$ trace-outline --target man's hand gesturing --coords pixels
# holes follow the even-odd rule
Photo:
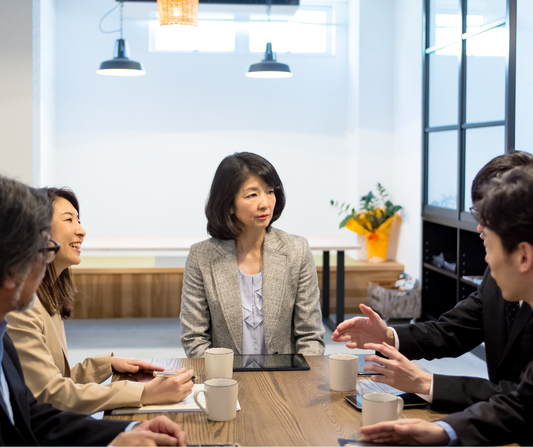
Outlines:
[[[388,328],[386,324],[377,313],[364,304],[360,304],[360,310],[369,318],[359,317],[355,317],[339,324],[333,333],[332,337],[332,341],[339,342],[345,342],[348,348],[358,348],[363,349],[365,343],[381,343],[385,342],[391,346],[395,346],[394,334],[392,329]]]

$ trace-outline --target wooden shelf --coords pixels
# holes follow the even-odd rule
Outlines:
[[[437,272],[443,275],[451,278],[457,280],[457,275],[454,273],[446,269],[437,267],[433,265],[428,263],[424,263],[424,268]]]

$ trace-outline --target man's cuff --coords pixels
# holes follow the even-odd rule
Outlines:
[[[397,351],[401,350],[400,349],[400,346],[399,339],[398,335],[396,331],[393,327],[390,327],[391,331],[392,330],[394,338],[394,346]]]
[[[445,431],[449,437],[449,441],[447,445],[450,446],[454,446],[459,445],[459,440],[457,435],[454,429],[447,423],[443,421],[436,421],[432,423],[434,423],[438,425],[445,430]]]
[[[130,432],[134,427],[140,423],[139,421],[133,421],[125,428],[124,432]]]

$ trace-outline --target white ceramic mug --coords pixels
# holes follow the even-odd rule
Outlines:
[[[235,379],[221,378],[213,378],[205,381],[204,386],[204,390],[196,390],[193,395],[195,402],[207,416],[207,418],[213,421],[227,421],[236,418],[238,387],[238,383]],[[205,395],[205,407],[199,402],[198,395],[202,393]]]
[[[328,361],[329,367],[329,373],[330,389],[336,391],[350,391],[356,389],[358,369],[358,356],[353,354],[342,354],[331,354]]]
[[[205,350],[205,361],[206,379],[210,379],[216,377],[233,378],[233,359],[234,355],[233,350],[226,348],[210,348]]]
[[[397,420],[403,410],[404,402],[401,397],[389,393],[373,392],[362,395],[363,426],[373,425],[380,422]]]

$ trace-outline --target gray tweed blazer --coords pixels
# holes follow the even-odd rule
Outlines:
[[[323,340],[324,331],[319,301],[319,289],[315,263],[306,238],[291,235],[272,227],[265,237],[263,256],[263,294],[264,332],[267,354],[283,354],[300,353],[306,355],[322,355],[326,349]],[[224,347],[232,349],[237,354],[249,354],[242,352],[243,321],[235,242],[211,238],[192,246],[185,266],[181,306],[181,342],[188,357],[203,357],[205,350],[211,347]]]

